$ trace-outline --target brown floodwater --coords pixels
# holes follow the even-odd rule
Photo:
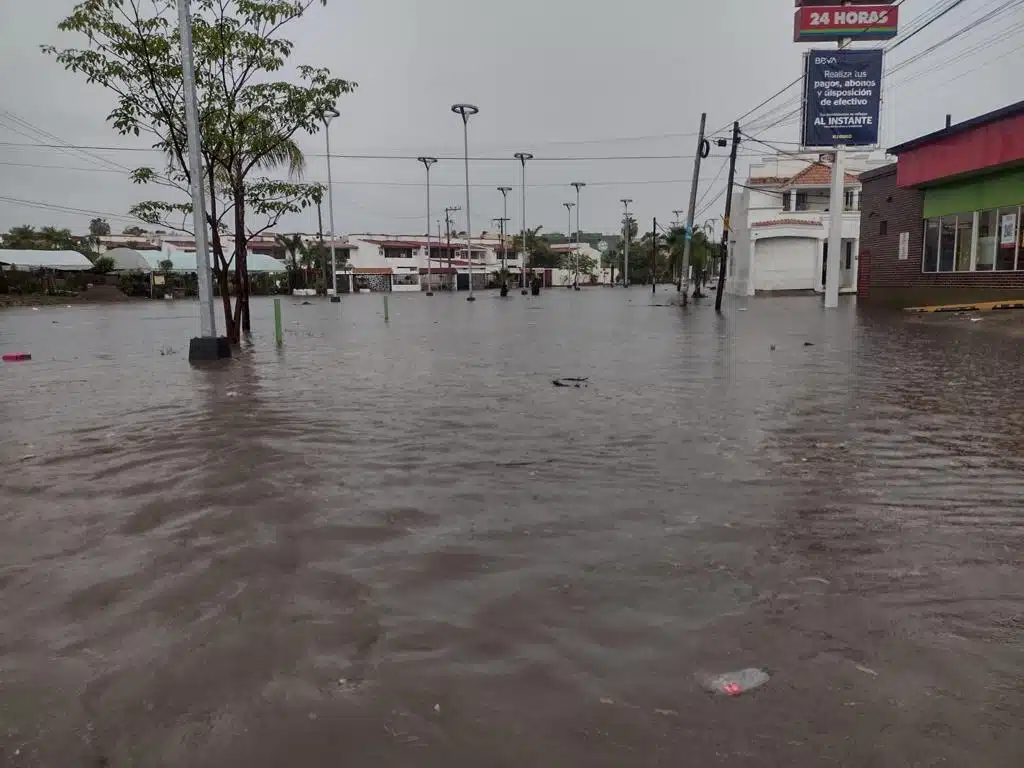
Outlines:
[[[640,289],[544,292],[539,298],[391,295],[388,325],[379,296],[346,297],[340,305],[284,299],[285,346],[274,348],[270,301],[257,301],[253,344],[227,366],[193,370],[185,359],[198,312],[187,302],[0,311],[0,351],[30,351],[32,362],[0,366],[0,765],[24,768],[342,766],[1020,766],[1024,752],[1024,396],[1021,341],[856,312],[852,302],[827,315],[813,298],[733,301],[719,318],[710,303],[685,311]],[[701,675],[763,667],[772,680],[749,694],[730,699],[703,691]],[[551,386],[557,377],[590,377],[583,388]]]

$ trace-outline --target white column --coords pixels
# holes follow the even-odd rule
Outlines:
[[[830,224],[828,258],[826,269],[826,276],[824,305],[826,309],[838,307],[840,267],[840,260],[842,256],[842,235],[845,201],[844,189],[845,173],[845,148],[841,146],[835,148],[834,161],[832,167],[832,178],[830,202]]]

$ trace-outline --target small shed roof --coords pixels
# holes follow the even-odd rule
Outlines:
[[[158,250],[139,250],[128,247],[120,247],[108,250],[102,255],[112,259],[115,265],[114,270],[151,272],[154,268],[150,259],[155,258],[158,262],[162,256],[162,252]]]
[[[247,256],[247,264],[249,272],[258,273],[281,273],[286,271],[286,266],[284,262],[268,255],[264,254],[250,252]]]
[[[51,269],[69,271],[86,271],[92,269],[92,264],[87,257],[77,251],[61,250],[34,250],[0,249],[0,263],[11,265],[21,269]]]

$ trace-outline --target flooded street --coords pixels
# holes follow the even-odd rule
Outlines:
[[[856,313],[851,302],[826,315],[814,298],[757,300],[715,316],[712,299],[687,312],[668,304],[677,294],[636,290],[547,291],[538,297],[392,295],[386,325],[380,296],[346,296],[340,305],[284,298],[285,346],[274,348],[271,301],[255,303],[253,345],[225,368],[193,369],[187,363],[188,338],[198,329],[196,304],[172,302],[0,311],[0,351],[31,351],[33,362],[0,365],[0,765],[21,767],[522,766],[1019,766],[1024,749],[1024,580],[1024,410],[1021,342]],[[700,678],[748,667],[764,668],[772,680],[735,699],[705,693]],[[590,377],[583,389],[553,387],[557,377]]]

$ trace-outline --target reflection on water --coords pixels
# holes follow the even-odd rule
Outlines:
[[[0,313],[0,348],[31,351],[33,363],[0,367],[0,685],[0,764],[23,766],[375,766],[872,765],[1017,765],[1024,750],[1021,632],[1024,438],[1019,345],[842,310],[825,316],[813,299],[765,300],[718,318],[707,305],[684,313],[637,291],[547,292],[538,298],[394,296],[388,325],[377,297],[349,297],[340,305],[285,300],[285,347],[273,347],[270,302],[257,304],[253,345],[225,368],[191,369],[184,358],[196,308],[180,302]],[[715,700],[702,692],[694,675],[752,666],[768,668],[772,682],[747,698]],[[562,376],[590,376],[585,389],[552,387]]]

